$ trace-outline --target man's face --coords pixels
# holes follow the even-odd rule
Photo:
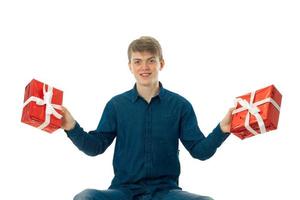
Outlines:
[[[132,52],[131,59],[128,65],[131,71],[135,77],[137,84],[144,86],[150,86],[158,82],[158,76],[160,69],[161,71],[164,65],[164,61],[159,59],[159,57],[149,52],[144,51],[146,52]]]

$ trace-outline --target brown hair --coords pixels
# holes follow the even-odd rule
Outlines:
[[[128,55],[129,63],[131,60],[132,52],[149,52],[159,57],[160,60],[164,59],[163,58],[162,51],[161,47],[159,43],[155,38],[148,36],[143,36],[131,42],[128,48]]]

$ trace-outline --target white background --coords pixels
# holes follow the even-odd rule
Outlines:
[[[33,78],[37,79],[64,90],[64,104],[86,130],[92,130],[96,128],[105,104],[112,96],[132,88],[134,79],[127,67],[127,46],[134,39],[142,35],[150,35],[156,37],[163,47],[166,64],[165,68],[161,73],[160,79],[166,88],[181,94],[191,101],[196,112],[201,130],[207,135],[224,116],[236,96],[273,84],[281,91],[283,98],[278,130],[254,137],[242,141],[233,135],[229,137],[213,157],[203,162],[192,158],[182,146],[180,155],[182,167],[180,184],[185,190],[199,194],[213,196],[216,200],[291,199],[300,199],[299,188],[300,183],[299,162],[300,145],[299,120],[299,73],[295,73],[299,66],[300,44],[300,8],[297,1],[268,1],[264,0],[242,1],[164,1],[160,0],[144,1],[94,1],[63,0],[41,1],[25,1],[3,0],[0,4],[0,54],[1,86],[0,193],[0,199],[29,199],[58,200],[71,199],[77,193],[86,188],[107,189],[113,176],[111,164],[114,144],[103,154],[97,157],[89,157],[77,150],[61,129],[51,135],[20,122],[25,85]]]

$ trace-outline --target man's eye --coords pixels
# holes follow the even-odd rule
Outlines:
[[[156,60],[155,59],[151,59],[150,62],[151,63],[156,63]]]
[[[134,61],[134,64],[139,64],[141,62],[139,61]]]

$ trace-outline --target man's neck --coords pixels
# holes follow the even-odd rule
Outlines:
[[[154,97],[159,91],[159,82],[157,82],[151,85],[147,85],[147,86],[137,84],[137,90],[140,96],[144,98],[149,104],[153,96]]]

